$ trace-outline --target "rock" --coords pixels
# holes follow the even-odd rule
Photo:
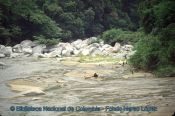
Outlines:
[[[6,57],[10,57],[10,56],[12,53],[12,47],[8,46],[7,47],[1,46],[0,53],[5,55]]]
[[[126,45],[122,46],[122,49],[125,51],[132,51],[133,48],[135,48],[131,45]]]
[[[22,48],[28,47],[26,48],[30,47],[34,47],[36,45],[30,40],[25,40],[20,43],[20,44]]]
[[[115,53],[119,52],[121,45],[119,43],[115,43],[114,47],[113,48],[113,52]]]
[[[62,51],[62,56],[64,56],[68,57],[72,55],[73,55],[73,50],[67,49]]]
[[[46,47],[46,45],[37,45],[36,47],[32,48],[32,52],[33,54],[37,53],[42,54],[43,52]]]
[[[61,57],[61,55],[62,51],[60,50],[57,50],[53,51],[47,54],[48,59],[49,58],[52,58]]]
[[[76,49],[74,49],[73,52],[74,55],[76,56],[80,54],[80,51]]]
[[[88,49],[83,49],[81,52],[81,54],[85,56],[90,55],[90,50]]]
[[[39,89],[34,89],[32,90],[28,90],[20,93],[22,94],[20,95],[31,96],[44,95],[45,95],[45,92]]]
[[[108,52],[112,52],[113,51],[113,47],[110,45],[106,44],[104,45],[99,49],[102,51]]]
[[[62,54],[60,55],[68,57],[72,55],[73,55],[73,50],[74,50],[73,46],[69,43],[62,43],[63,47],[62,46],[63,50],[62,48]]]
[[[49,57],[45,54],[37,53],[35,53],[31,56],[38,58],[46,58]]]
[[[91,54],[93,55],[91,56],[102,55],[103,55],[103,52],[98,48],[97,48],[93,50]]]
[[[12,53],[10,57],[11,58],[15,58],[21,56],[21,54],[19,53]]]
[[[24,47],[26,48],[22,48],[23,53],[26,54],[32,54],[32,48],[30,47]]]
[[[77,40],[71,43],[72,46],[79,50],[82,46],[83,41],[80,39]]]
[[[4,45],[0,45],[0,50],[4,48],[6,47]]]
[[[16,44],[18,45],[13,46],[12,51],[15,53],[22,53],[22,46],[20,44]]]
[[[5,55],[0,53],[0,58],[5,58]]]
[[[83,42],[87,42],[85,43],[89,45],[95,43],[97,43],[95,42],[99,39],[95,37],[91,37],[87,39]]]
[[[96,48],[100,48],[102,46],[98,43],[93,43],[89,45],[88,48],[95,47]]]

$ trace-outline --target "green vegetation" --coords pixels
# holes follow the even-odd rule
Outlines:
[[[51,38],[60,39],[63,41],[68,41],[79,38],[88,37],[99,35],[104,31],[113,28],[121,28],[125,30],[135,30],[139,27],[138,22],[139,18],[137,12],[138,0],[133,1],[135,2],[129,2],[130,0],[87,0],[28,0],[0,0],[0,43],[5,44],[14,44],[19,42],[25,39],[29,39],[33,40],[34,37],[42,35],[46,39],[53,39]]]
[[[79,62],[88,63],[95,63],[102,62],[107,63],[105,62],[110,63],[116,63],[120,61],[124,61],[124,59],[117,59],[113,57],[109,56],[105,56],[98,55],[94,56],[79,56],[80,58]]]
[[[78,38],[84,38],[94,36],[100,36],[99,38],[103,39],[107,43],[114,45],[115,42],[127,43],[132,44],[136,43],[136,53],[131,57],[130,62],[132,65],[139,69],[155,72],[158,76],[164,75],[162,76],[174,76],[175,60],[175,0],[65,0],[0,0],[0,43],[5,45],[18,43],[26,39],[36,40],[42,44],[52,45],[56,44],[60,41],[70,41],[74,40]],[[136,31],[140,28],[141,31]],[[98,40],[93,42],[100,42]],[[113,59],[108,58],[112,61]]]
[[[113,29],[103,32],[102,36],[101,34],[101,39],[105,41],[107,43],[113,44],[117,42],[124,43],[135,43],[141,38],[145,35],[144,34],[143,32],[138,32],[124,31],[120,29]]]
[[[157,76],[175,76],[175,24],[175,1],[171,0],[157,0],[153,1],[151,0],[149,1],[145,1],[141,4],[139,9],[141,17],[141,23],[145,32],[145,33],[149,34],[144,37],[144,38],[140,39],[136,46],[137,51],[134,56],[131,57],[130,61],[132,65],[140,69],[148,70],[150,71],[154,71]]]
[[[58,44],[60,40],[58,39],[53,38],[49,39],[46,39],[45,36],[41,35],[39,36],[34,36],[34,40],[35,39],[37,43],[42,44],[49,45],[47,46],[54,45]]]

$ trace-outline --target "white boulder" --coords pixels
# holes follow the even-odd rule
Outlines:
[[[18,45],[13,46],[12,51],[15,53],[22,53],[22,46],[20,44],[16,44]]]
[[[32,52],[33,54],[37,53],[42,54],[43,52],[46,47],[46,45],[37,45],[36,47],[32,48]]]
[[[115,43],[114,47],[113,48],[113,52],[115,53],[119,52],[121,46],[120,43]]]

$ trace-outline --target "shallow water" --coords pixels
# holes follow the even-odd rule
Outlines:
[[[125,79],[121,77],[129,73],[130,73],[128,67],[118,67],[120,68],[102,66],[94,67],[82,67],[71,65],[65,65],[59,62],[55,59],[37,60],[30,58],[26,58],[22,59],[2,59],[7,65],[4,69],[0,70],[0,114],[3,116],[19,116],[17,115],[26,116],[45,116],[49,115],[58,116],[60,115],[65,116],[87,116],[91,115],[98,116],[123,116],[127,115],[131,116],[140,115],[148,115],[165,116],[172,115],[175,110],[175,85],[174,78],[156,78],[152,77],[144,78],[131,78]],[[40,112],[15,112],[9,110],[9,106],[17,106],[15,105],[30,106],[36,106],[40,107],[47,106],[71,106],[75,108],[77,106],[98,106],[103,109],[107,106],[131,106],[129,107],[138,106],[144,106],[149,105],[158,107],[158,111],[154,112],[138,111],[140,112],[131,112],[127,111],[123,112],[117,111],[109,112],[102,110],[99,112],[51,112],[53,111],[48,112],[44,111]],[[9,80],[19,78],[25,78],[36,79],[36,77],[40,77],[40,80],[46,80],[47,83],[49,79],[54,80],[60,80],[64,81],[64,85],[60,87],[61,86],[56,86],[52,88],[45,90],[46,95],[39,96],[21,97],[13,98],[9,98],[17,93],[11,90],[6,84]],[[68,72],[75,71],[95,70],[97,69],[100,70],[113,70],[114,72],[109,74],[103,75],[101,79],[87,79],[75,77],[66,77],[64,74]]]

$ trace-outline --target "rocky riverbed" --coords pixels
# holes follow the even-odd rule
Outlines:
[[[82,62],[82,58],[78,57],[54,58],[41,58],[37,59],[33,57],[23,57],[21,58],[6,58],[0,59],[0,62],[7,64],[0,71],[0,114],[3,116],[45,116],[52,115],[73,116],[71,115],[77,116],[81,115],[86,116],[92,115],[97,116],[135,115],[166,116],[170,116],[174,113],[175,101],[175,87],[174,78],[157,78],[152,75],[153,74],[141,72],[135,72],[132,75],[131,68],[127,65],[121,66],[119,62]],[[30,112],[15,112],[9,110],[10,106],[36,106],[40,107],[45,106],[95,106],[103,107],[108,106],[128,106],[132,107],[137,106],[145,106],[149,105],[158,107],[156,112],[150,112],[144,111],[134,112],[124,111],[126,112],[115,111],[111,112],[107,112],[103,110],[99,112]]]
[[[102,41],[97,43],[97,37],[92,37],[84,40],[79,39],[69,43],[61,43],[51,46],[42,45],[30,40],[25,40],[14,46],[8,46],[0,45],[0,115],[5,116],[46,116],[50,115],[75,116],[87,116],[91,115],[98,116],[135,115],[141,115],[170,116],[174,113],[175,101],[175,87],[174,78],[156,78],[151,73],[139,72],[134,69],[127,64],[127,59],[134,53],[132,45],[122,45],[118,42],[113,46],[106,44]],[[9,111],[11,106],[31,106],[36,107],[51,106],[49,107],[56,106],[60,107],[69,106],[76,108],[76,106],[89,107],[98,106],[102,110],[98,112],[54,112],[52,111],[48,112],[44,111],[40,112]],[[155,107],[157,111],[150,112],[146,111],[104,111],[107,106],[121,107],[126,106],[131,108],[143,106],[144,107],[148,106]]]

